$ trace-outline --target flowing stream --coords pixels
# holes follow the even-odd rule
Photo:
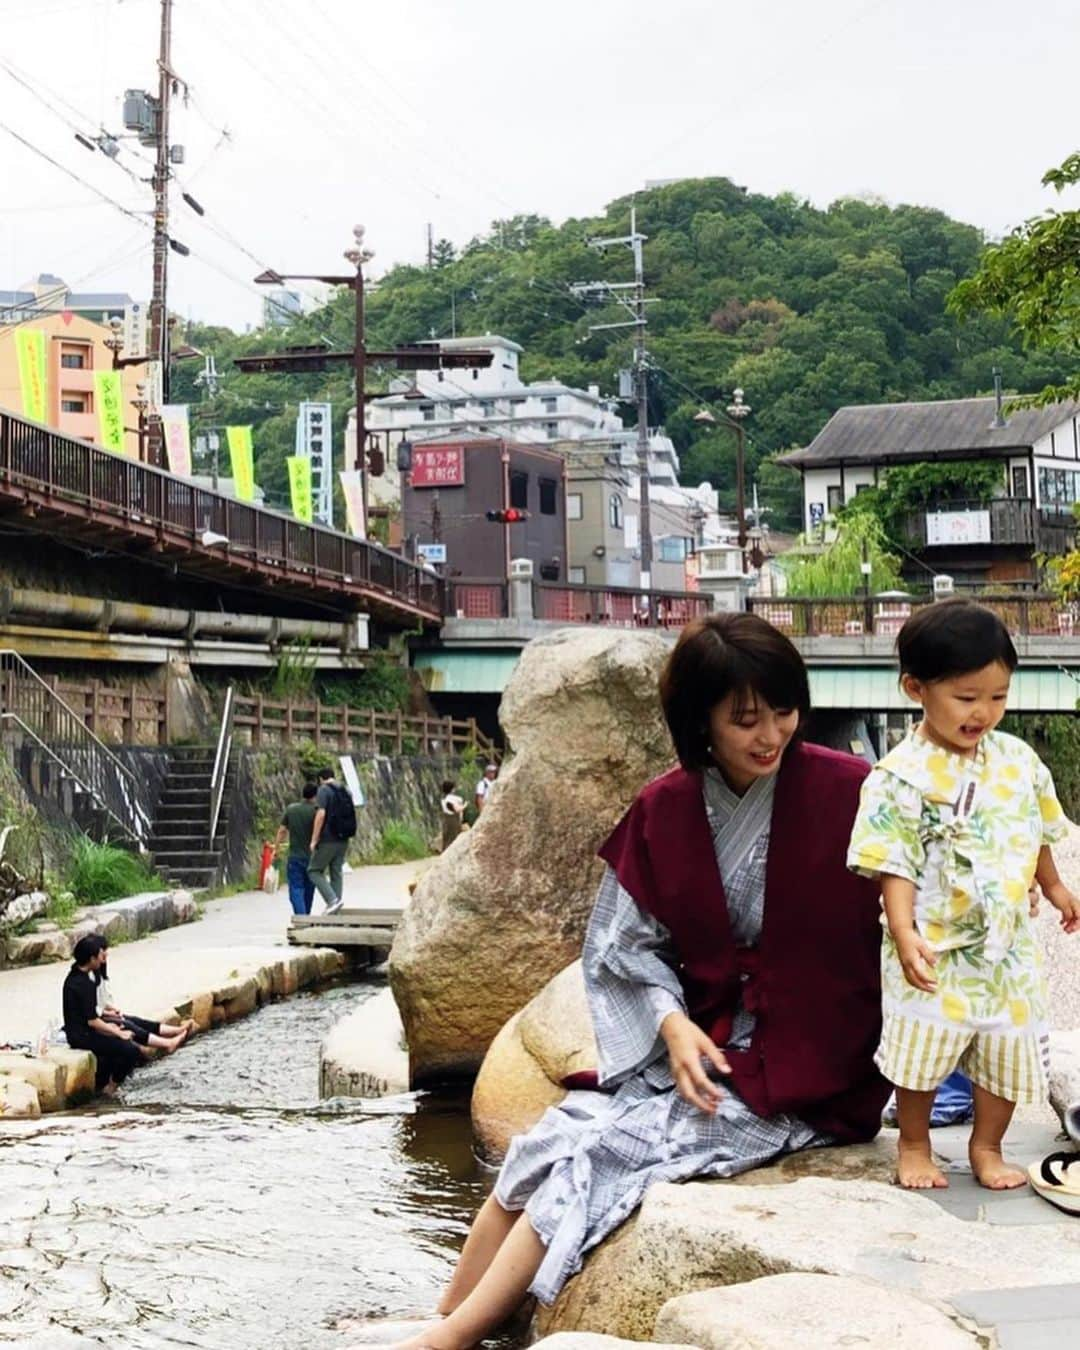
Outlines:
[[[379,988],[366,982],[298,996],[199,1038],[174,1056],[141,1068],[116,1103],[32,1122],[11,1122],[0,1131],[0,1342],[36,1350],[154,1350],[178,1346],[225,1350],[338,1350],[349,1344],[348,1319],[429,1309],[490,1181],[472,1156],[466,1101],[412,1096],[366,1103],[318,1100],[318,1047],[329,1027]]]

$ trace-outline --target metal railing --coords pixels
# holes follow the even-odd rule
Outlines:
[[[236,701],[234,687],[230,686],[227,691],[216,749],[210,788],[209,845],[212,850],[217,831],[224,790],[227,779],[231,754]]]
[[[985,501],[973,500],[939,501],[931,503],[906,517],[902,526],[906,543],[917,548],[938,547],[961,548],[985,543],[1033,547],[1038,551],[1053,553],[1069,551],[1076,534],[1076,521],[1066,512],[1038,508],[1031,499],[1000,497]],[[955,516],[972,516],[977,513],[985,515],[990,539],[955,537],[930,539],[930,522],[934,517]]]
[[[82,791],[88,794],[119,831],[141,846],[149,834],[150,821],[139,801],[138,780],[60,696],[13,650],[3,648],[0,652],[0,719],[19,727]]]
[[[436,574],[378,545],[222,495],[154,467],[99,449],[0,409],[0,492],[6,483],[47,501],[50,511],[75,516],[83,529],[87,519],[113,525],[120,522],[145,535],[149,527],[177,538],[188,551],[206,558],[220,557],[223,566],[240,559],[268,578],[300,573],[314,585],[337,591],[374,591],[437,620],[443,613],[442,581]]]
[[[895,636],[908,617],[918,609],[933,602],[929,596],[872,596],[823,598],[779,597],[771,598],[749,597],[748,607],[787,635],[800,638],[829,637]],[[1068,607],[1052,595],[1041,593],[1023,595],[993,594],[973,594],[970,598],[998,614],[1011,633],[1021,636],[1072,636],[1075,621]]]
[[[533,587],[534,616],[540,620],[568,623],[580,623],[630,627],[680,628],[695,618],[703,617],[711,611],[711,595],[705,592],[683,592],[612,587],[598,587],[538,582]]]

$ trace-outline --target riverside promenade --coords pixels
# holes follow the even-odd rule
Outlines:
[[[292,915],[284,885],[274,896],[255,889],[205,903],[202,919],[110,948],[109,980],[120,1007],[135,1014],[153,1017],[157,1012],[187,1004],[202,991],[218,989],[297,955],[297,949],[287,946],[286,933]],[[35,1042],[46,1021],[60,1022],[61,984],[69,966],[62,961],[0,972],[0,1039]],[[345,875],[345,906],[360,909],[403,909],[408,900],[410,883],[426,868],[429,859],[395,865],[357,868]]]

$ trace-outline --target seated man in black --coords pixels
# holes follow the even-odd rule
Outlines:
[[[64,1028],[68,1043],[73,1048],[89,1050],[95,1055],[97,1064],[96,1089],[110,1096],[138,1063],[141,1057],[131,1031],[122,1026],[109,1023],[99,1016],[97,1008],[98,987],[95,975],[105,961],[105,947],[96,935],[86,935],[75,944],[72,967],[65,979],[63,987],[63,1006]]]
[[[153,1049],[159,1049],[170,1055],[181,1046],[196,1025],[191,1018],[179,1024],[161,1023],[122,1012],[113,1002],[107,971],[108,941],[102,934],[91,938],[97,942],[100,952],[100,961],[92,975],[97,988],[97,1015],[108,1024],[121,1026],[130,1032],[142,1055],[149,1058]]]

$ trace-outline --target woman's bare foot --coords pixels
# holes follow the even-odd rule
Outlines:
[[[162,1052],[166,1055],[170,1055],[178,1050],[184,1043],[186,1039],[186,1035],[181,1035],[167,1041],[162,1048]]]
[[[973,1143],[969,1145],[969,1157],[973,1174],[982,1186],[994,1190],[1015,1189],[1026,1185],[1027,1179],[1025,1172],[1019,1168],[1008,1163],[1003,1159],[1000,1147],[991,1145],[980,1145]]]
[[[897,1180],[900,1186],[907,1189],[929,1189],[946,1188],[949,1181],[934,1162],[929,1142],[906,1143],[902,1139],[898,1145]]]
[[[437,1330],[444,1319],[438,1315],[428,1316],[405,1317],[395,1316],[367,1319],[361,1324],[353,1322],[350,1328],[360,1338],[350,1344],[349,1350],[368,1350],[376,1344],[388,1350],[435,1350]]]

